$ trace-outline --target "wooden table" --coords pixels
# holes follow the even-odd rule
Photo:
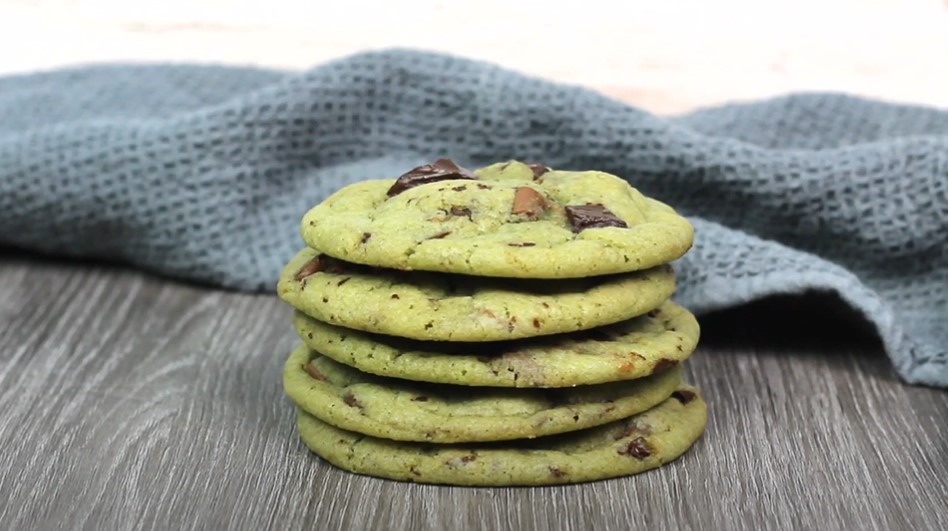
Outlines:
[[[848,317],[835,300],[824,298],[770,300],[737,310],[702,317],[703,343],[686,367],[690,379],[703,389],[712,409],[707,432],[684,458],[642,475],[575,486],[479,489],[408,484],[357,476],[337,470],[307,451],[294,433],[294,412],[281,390],[281,365],[295,341],[289,322],[290,310],[274,296],[225,293],[101,264],[60,263],[6,251],[0,261],[0,447],[0,529],[535,529],[626,529],[642,526],[660,529],[948,529],[948,393],[898,382],[878,343]]]

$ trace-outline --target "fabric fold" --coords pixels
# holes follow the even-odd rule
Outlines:
[[[897,371],[907,382],[948,387],[948,111],[865,100],[839,94],[799,94],[752,103],[725,105],[670,117],[657,116],[582,88],[535,79],[490,64],[428,52],[393,50],[354,55],[299,73],[235,67],[184,65],[114,65],[77,68],[0,79],[0,244],[70,257],[95,257],[129,264],[158,274],[244,291],[272,291],[282,265],[302,246],[297,227],[303,212],[333,191],[355,180],[395,176],[405,169],[447,155],[471,167],[509,158],[529,159],[562,169],[601,169],[627,178],[635,187],[676,207],[696,224],[695,249],[677,264],[680,280],[677,301],[700,312],[738,305],[770,294],[833,290],[874,324]]]

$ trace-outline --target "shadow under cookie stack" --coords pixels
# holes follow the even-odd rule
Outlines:
[[[681,364],[694,351],[700,332],[694,316],[670,300],[676,283],[670,264],[691,247],[693,232],[690,223],[668,206],[641,194],[622,179],[599,171],[569,172],[510,160],[471,172],[444,158],[391,179],[362,181],[341,189],[305,214],[300,229],[308,246],[287,264],[278,283],[279,296],[296,309],[292,322],[303,343],[293,351],[284,369],[284,390],[297,406],[297,426],[303,442],[314,452],[336,466],[360,474],[425,483],[492,486],[573,483],[634,474],[663,465],[687,451],[706,428],[707,409],[696,388],[683,383]]]

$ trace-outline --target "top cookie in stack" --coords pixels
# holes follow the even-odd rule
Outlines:
[[[690,248],[693,233],[690,223],[671,208],[638,192],[622,179],[597,171],[576,172],[551,170],[541,165],[505,161],[470,173],[450,160],[443,159],[412,170],[395,180],[371,180],[348,186],[308,212],[302,220],[302,235],[307,244],[337,258],[351,262],[394,269],[432,271],[479,276],[549,279],[577,278],[642,270],[678,259]]]
[[[305,214],[300,227],[308,247],[287,263],[278,285],[279,296],[297,310],[293,323],[304,344],[289,359],[284,377],[287,392],[300,408],[299,429],[308,446],[326,459],[348,470],[398,479],[475,485],[563,483],[634,473],[657,466],[683,453],[703,431],[707,411],[695,389],[681,382],[681,370],[669,370],[689,356],[698,340],[698,325],[690,313],[668,300],[676,285],[670,263],[691,248],[692,226],[671,208],[641,194],[620,178],[597,171],[569,172],[510,160],[471,172],[444,158],[391,179],[363,181],[343,188]],[[502,390],[506,387],[559,387],[554,394]],[[402,401],[399,416],[379,410],[380,405]],[[527,449],[522,442],[537,437]],[[479,426],[500,426],[489,432]]]

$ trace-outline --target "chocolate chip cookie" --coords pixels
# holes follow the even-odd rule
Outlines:
[[[479,276],[547,279],[574,278],[645,270],[677,259],[692,246],[693,226],[670,207],[637,191],[621,178],[599,171],[561,171],[515,161],[502,162],[471,172],[444,158],[431,164],[415,168],[396,179],[369,180],[346,186],[306,213],[301,222],[301,234],[308,245],[334,257],[351,262],[394,269],[434,271]]]
[[[536,437],[588,428],[617,420],[647,410],[668,398],[681,382],[681,370],[678,366],[652,376],[631,381],[563,388],[522,390],[484,387],[473,389],[467,387],[421,383],[369,375],[320,355],[303,345],[294,350],[284,367],[284,388],[288,396],[301,408],[316,418],[340,428],[386,439],[443,443],[495,441]]]
[[[415,339],[453,341],[495,341],[577,331],[622,321],[656,308],[674,292],[674,273],[668,264],[623,274],[554,281],[527,279],[476,278],[467,276],[368,268],[326,257],[317,250],[306,248],[291,260],[283,271],[278,284],[278,295],[290,305],[318,320],[343,327]]]
[[[293,322],[298,335],[308,346],[326,356],[369,373],[412,380],[471,386],[516,387],[558,387],[595,384],[643,377],[686,360],[695,348],[700,334],[699,325],[693,315],[679,305],[669,301],[646,314],[632,319],[582,332],[502,342],[480,343],[427,342],[367,333],[323,323],[300,312],[295,312]]]

